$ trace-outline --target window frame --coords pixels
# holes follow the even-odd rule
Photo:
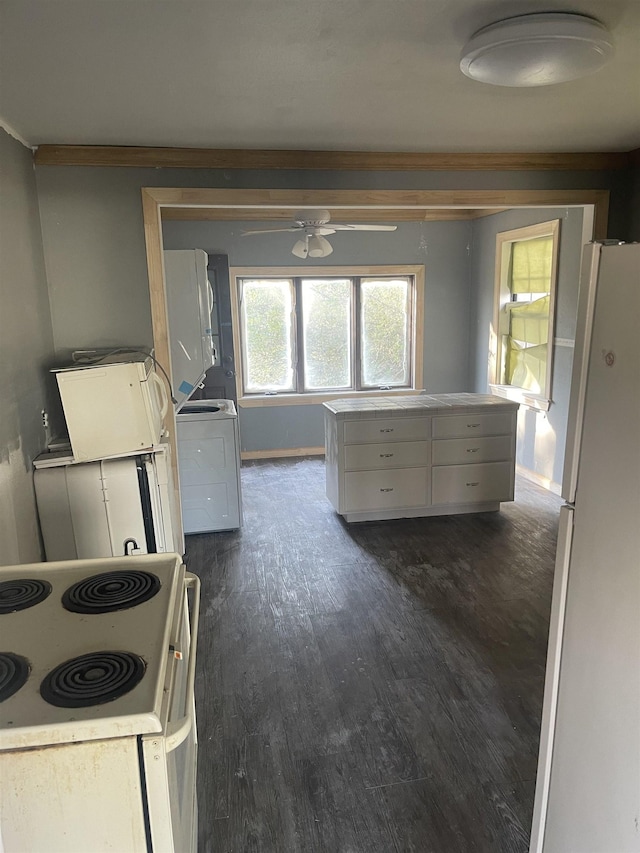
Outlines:
[[[556,219],[516,229],[497,233],[496,240],[493,319],[490,336],[489,371],[488,382],[491,392],[541,411],[548,411],[552,402],[552,379],[555,344],[555,315],[558,269],[560,220]],[[504,328],[508,317],[507,305],[519,304],[512,301],[512,292],[510,286],[510,264],[512,245],[517,243],[543,237],[552,237],[552,260],[549,296],[548,347],[544,394],[537,394],[520,386],[499,383],[505,341],[509,335]]]
[[[372,266],[230,267],[232,322],[236,360],[235,371],[238,401],[242,407],[311,404],[342,398],[365,396],[393,396],[417,394],[422,390],[423,369],[424,313],[424,265],[394,265],[390,266]],[[298,308],[293,309],[293,339],[298,348],[302,341],[300,288],[294,280],[302,278],[347,278],[352,280],[358,278],[373,278],[378,277],[413,277],[411,301],[411,320],[409,333],[411,385],[400,388],[394,387],[387,389],[373,388],[283,392],[245,392],[244,386],[243,343],[241,333],[241,279],[278,278],[292,279]],[[352,333],[354,337],[352,373],[355,383],[360,355],[358,324],[359,301],[357,288],[352,298],[353,312],[351,320]],[[305,371],[300,365],[300,376]]]

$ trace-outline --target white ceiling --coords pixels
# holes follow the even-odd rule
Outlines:
[[[0,117],[31,144],[49,143],[200,147],[473,152],[626,151],[640,146],[640,0],[509,0],[207,0],[2,0],[0,7]],[[530,11],[580,11],[602,20],[613,32],[617,52],[612,64],[586,79],[538,89],[493,88],[467,79],[458,68],[460,48],[476,29],[502,18]]]

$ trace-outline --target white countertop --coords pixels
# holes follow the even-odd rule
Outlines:
[[[495,408],[511,411],[517,410],[519,404],[504,398],[488,394],[462,393],[385,397],[365,397],[338,399],[323,404],[326,409],[340,419],[351,419],[363,417],[404,417],[422,414],[453,414],[456,408],[468,410],[470,408]]]

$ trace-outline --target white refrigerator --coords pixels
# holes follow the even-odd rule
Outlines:
[[[582,268],[563,487],[563,494],[553,594],[541,734],[530,853],[640,853],[640,244],[593,244],[586,245]]]

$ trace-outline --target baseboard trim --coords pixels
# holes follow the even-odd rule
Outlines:
[[[561,484],[556,483],[548,478],[544,477],[525,467],[517,464],[516,469],[517,474],[528,480],[561,497]]]
[[[324,445],[321,447],[307,447],[250,451],[241,451],[241,458],[243,461],[248,460],[290,457],[298,457],[316,455],[324,455],[325,451]]]

